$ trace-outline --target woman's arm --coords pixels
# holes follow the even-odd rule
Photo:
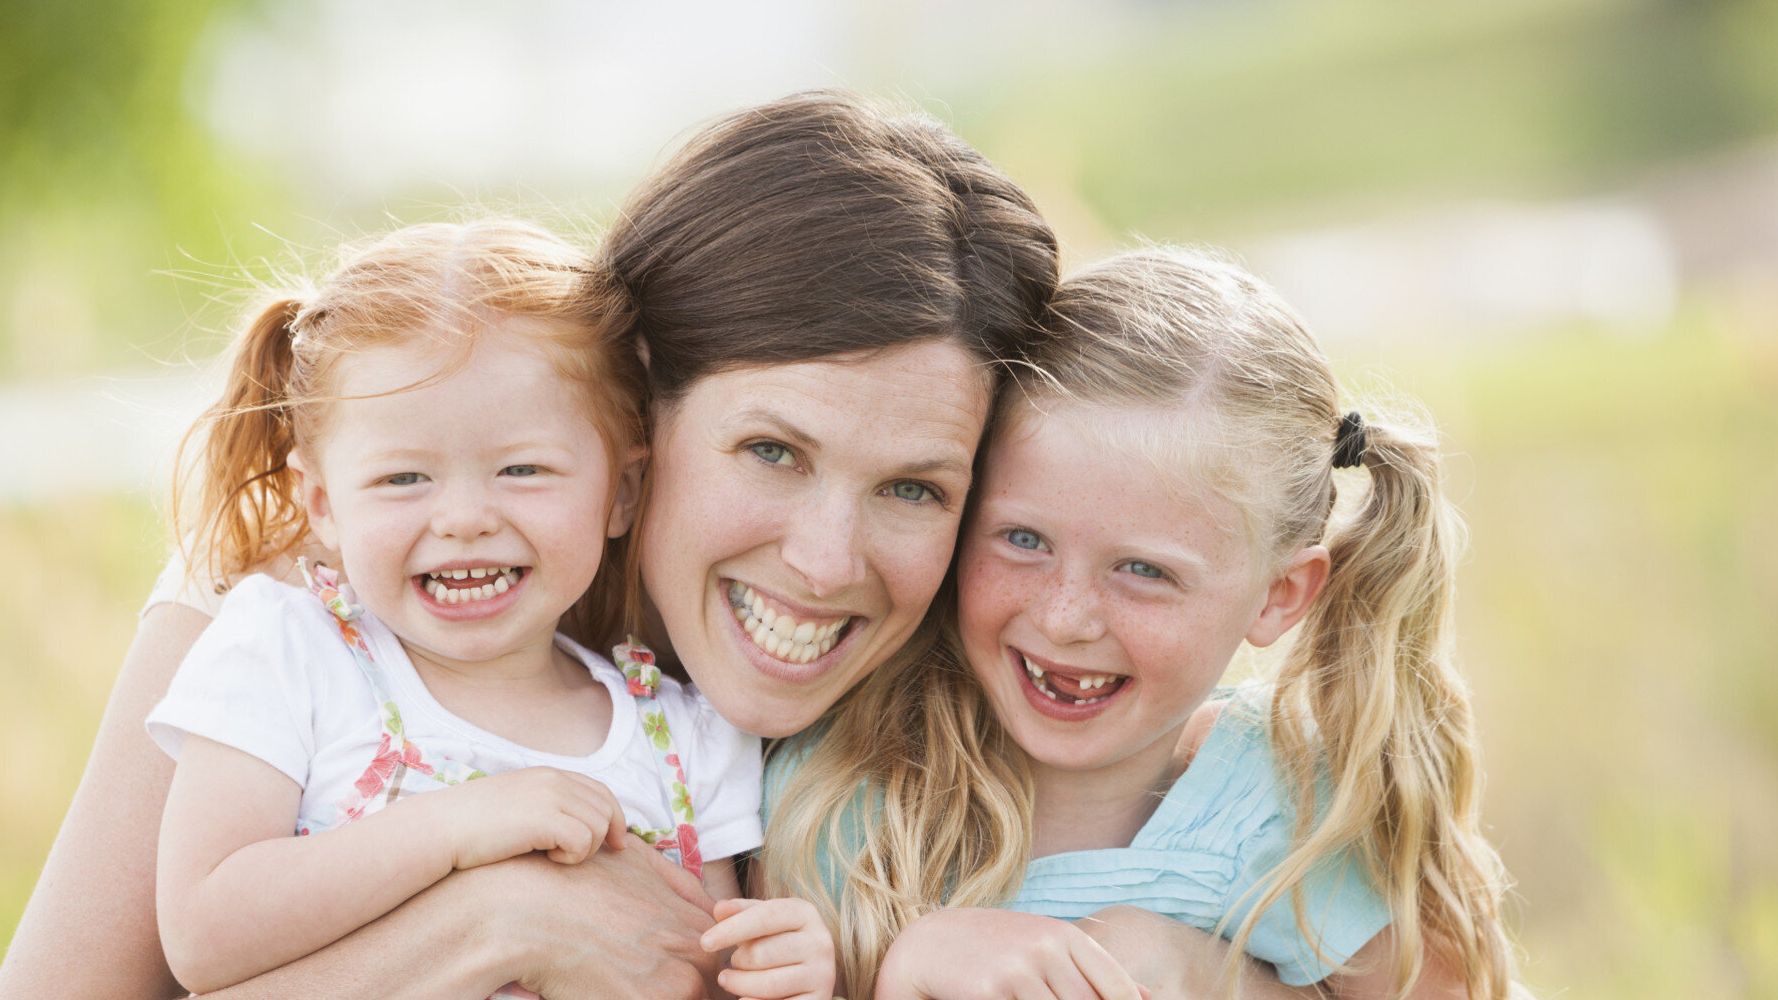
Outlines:
[[[0,970],[0,996],[54,995],[162,998],[181,994],[164,960],[156,928],[154,901],[155,848],[161,815],[174,764],[149,738],[143,725],[148,712],[164,694],[182,658],[210,619],[194,609],[174,604],[158,604],[144,614],[109,700],[87,768]]]
[[[600,851],[581,864],[565,867],[535,854],[455,873],[383,917],[322,951],[212,996],[220,1000],[254,1000],[302,995],[349,995],[477,1000],[512,980],[554,1000],[648,996],[676,1000],[700,1000],[715,971],[714,957],[703,950],[698,937],[711,926],[710,901],[694,880],[634,838],[622,852]]]

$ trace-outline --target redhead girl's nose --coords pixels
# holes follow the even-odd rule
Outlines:
[[[460,538],[472,538],[485,536],[498,532],[500,520],[496,506],[488,491],[475,486],[463,486],[458,488],[441,490],[437,495],[432,517],[432,531],[441,537]]]
[[[784,525],[780,556],[789,568],[799,575],[810,596],[819,598],[832,596],[861,581],[865,575],[863,544],[858,528],[860,512],[855,499],[836,490],[816,495],[812,502],[801,506]]]
[[[1060,570],[1051,576],[1030,612],[1034,623],[1047,640],[1059,646],[1092,642],[1104,636],[1106,630],[1097,594],[1090,582],[1066,570]]]

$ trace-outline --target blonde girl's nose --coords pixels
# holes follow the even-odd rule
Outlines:
[[[1096,591],[1087,580],[1082,579],[1076,574],[1063,570],[1051,575],[1031,609],[1032,620],[1045,638],[1059,647],[1091,642],[1103,637],[1106,631],[1101,605]]]

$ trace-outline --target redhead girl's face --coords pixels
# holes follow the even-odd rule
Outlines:
[[[804,729],[855,683],[905,643],[922,619],[948,568],[989,402],[988,379],[962,348],[932,340],[846,359],[744,369],[705,377],[658,420],[653,439],[650,501],[640,530],[644,581],[682,663],[722,716],[745,731],[773,738]]]
[[[1043,415],[1023,406],[997,435],[962,544],[960,567],[960,627],[967,659],[1011,735],[1038,763],[1059,769],[1092,770],[1138,760],[1165,768],[1187,718],[1216,685],[1242,641],[1268,642],[1277,637],[1273,589],[1257,570],[1237,509],[1212,497],[1183,495],[1145,459],[1108,444],[1184,420],[1179,413],[1055,404]]]
[[[560,375],[525,319],[493,320],[465,362],[446,377],[414,387],[447,367],[451,355],[410,339],[364,350],[340,359],[329,390],[344,399],[327,402],[319,437],[301,456],[305,503],[316,535],[340,556],[347,577],[360,601],[417,655],[445,664],[485,663],[549,650],[559,616],[586,590],[600,567],[603,536],[628,528],[628,504],[615,504],[610,452],[579,390]]]

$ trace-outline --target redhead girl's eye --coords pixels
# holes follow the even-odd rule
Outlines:
[[[1017,548],[1035,551],[1040,550],[1044,547],[1041,537],[1029,529],[1015,528],[1007,531],[1004,536],[1009,544]]]
[[[1159,567],[1149,563],[1138,560],[1133,560],[1125,564],[1126,569],[1138,576],[1150,579],[1166,579],[1166,572]]]
[[[891,486],[890,493],[898,499],[912,503],[920,503],[937,501],[941,499],[935,490],[926,484],[916,481],[899,481]]]
[[[538,465],[521,464],[508,466],[501,470],[502,475],[517,477],[528,477],[537,475],[541,471]]]
[[[792,460],[791,452],[787,446],[776,442],[764,441],[747,446],[758,457],[769,464],[779,465],[790,464]]]

